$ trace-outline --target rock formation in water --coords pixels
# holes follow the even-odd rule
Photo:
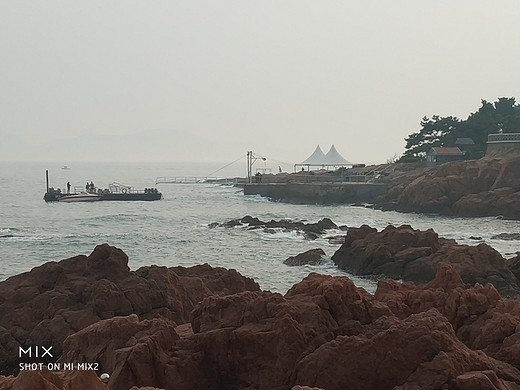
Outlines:
[[[448,215],[471,217],[490,216],[500,216],[510,219],[520,219],[520,156],[504,158],[488,156],[478,160],[459,161],[446,163],[436,166],[412,169],[404,164],[399,164],[395,168],[393,173],[389,175],[388,192],[377,201],[378,207],[406,212],[437,213]]]
[[[374,295],[356,287],[348,277],[335,277],[313,273],[291,288],[285,295],[259,290],[255,283],[235,272],[207,266],[184,268],[144,267],[134,272],[128,270],[124,252],[104,244],[87,257],[80,256],[57,263],[50,263],[0,283],[0,337],[2,349],[11,342],[50,343],[61,351],[59,362],[97,362],[100,372],[110,372],[109,389],[118,390],[153,387],[157,389],[283,389],[315,387],[329,390],[342,389],[498,389],[520,389],[520,301],[503,298],[491,284],[470,286],[462,281],[454,266],[439,261],[434,279],[423,286],[382,279]],[[0,388],[41,390],[83,388],[69,383],[73,380],[95,390],[101,382],[88,371],[63,373],[22,371],[17,377],[0,377]],[[6,367],[13,363],[3,349],[1,364]]]
[[[323,259],[326,255],[322,248],[316,248],[315,249],[311,249],[295,256],[291,256],[284,261],[284,264],[292,266],[299,266],[307,264],[312,265],[320,264]]]
[[[346,235],[345,242],[332,256],[332,260],[341,268],[355,275],[382,275],[386,277],[419,283],[424,283],[434,279],[438,262],[448,262],[457,269],[463,281],[471,285],[491,283],[503,294],[507,296],[520,296],[520,287],[519,280],[508,266],[508,262],[493,248],[483,243],[476,246],[460,245],[454,241],[441,238],[431,229],[424,231],[417,230],[407,225],[396,227],[390,225],[380,232],[374,228],[364,225],[359,228],[350,228]]]
[[[333,221],[328,218],[324,218],[316,223],[305,223],[301,221],[283,220],[277,221],[273,220],[266,222],[260,220],[256,217],[246,216],[244,218],[231,220],[224,223],[213,223],[209,225],[210,228],[221,227],[231,228],[239,226],[248,228],[249,229],[261,229],[267,233],[274,233],[278,230],[286,232],[291,231],[302,232],[305,237],[312,240],[316,239],[330,229],[346,229],[346,227],[338,227]]]

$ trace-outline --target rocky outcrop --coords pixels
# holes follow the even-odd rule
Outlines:
[[[156,267],[153,279],[149,271],[145,274],[165,291],[166,304],[162,309],[114,316],[99,320],[71,334],[65,335],[60,362],[97,362],[100,366],[99,374],[104,371],[111,373],[108,386],[111,390],[146,389],[270,389],[389,389],[501,389],[520,389],[520,301],[503,298],[491,284],[468,286],[460,277],[455,266],[439,261],[434,279],[420,286],[410,282],[403,283],[388,279],[380,281],[374,295],[357,286],[348,278],[311,273],[284,295],[260,290],[248,279],[241,277],[235,280],[234,273],[208,267],[181,269],[174,279],[172,269]],[[24,371],[15,377],[0,377],[0,389],[60,390],[86,388],[97,389],[100,382],[91,370],[83,385],[67,385],[62,373]],[[187,324],[180,324],[184,311],[174,312],[172,304],[177,300],[194,305]],[[132,293],[145,298],[152,284],[137,283]],[[119,287],[131,272],[122,270],[110,281]],[[191,294],[198,289],[213,291],[196,304]],[[64,291],[64,285],[55,282],[47,291]],[[28,273],[16,280],[22,285],[34,276]],[[420,244],[436,242],[434,235],[430,234]],[[67,281],[71,285],[82,277],[77,273]],[[413,236],[405,233],[412,244],[417,242]],[[100,248],[111,253],[116,248]],[[95,301],[88,301],[89,307],[94,307]],[[1,305],[14,298],[10,295]],[[225,284],[227,293],[220,292]],[[360,238],[361,231],[352,234]],[[28,388],[19,383],[31,383]]]
[[[436,213],[451,215],[471,217],[482,216],[502,216],[509,219],[520,219],[520,161],[520,157],[502,158],[489,156],[478,160],[460,161],[447,163],[431,167],[418,167],[414,170],[408,170],[402,171],[397,168],[389,175],[388,190],[386,194],[378,199],[377,203],[379,208],[408,212]]]
[[[346,230],[346,227],[338,227],[333,221],[328,218],[324,218],[316,223],[307,223],[300,221],[284,220],[264,222],[255,217],[245,216],[245,217],[228,221],[224,223],[213,223],[209,225],[210,228],[221,227],[232,228],[237,226],[252,229],[261,229],[267,233],[274,233],[281,230],[285,232],[292,231],[300,232],[308,239],[314,240],[330,229],[341,229]]]
[[[119,316],[137,315],[140,319],[150,319],[159,316],[179,324],[188,322],[193,308],[206,297],[239,292],[247,290],[258,291],[260,287],[251,279],[245,278],[235,271],[203,265],[190,268],[177,267],[171,268],[152,266],[130,271],[128,267],[128,256],[119,249],[105,244],[97,246],[89,256],[78,256],[57,262],[49,262],[26,273],[12,277],[0,283],[0,369],[0,373],[11,373],[17,369],[19,347],[39,346],[52,347],[54,357],[60,355],[63,342],[67,336],[101,320]]]
[[[503,294],[507,296],[518,296],[520,292],[519,281],[508,266],[507,261],[494,249],[483,243],[476,246],[460,245],[454,241],[439,238],[436,232],[431,229],[424,231],[416,230],[407,225],[396,227],[390,225],[380,232],[373,228],[365,225],[358,228],[350,228],[345,239],[345,243],[333,254],[332,259],[340,268],[357,275],[383,275],[387,277],[420,283],[424,283],[434,279],[438,262],[448,262],[456,268],[465,282],[472,285],[476,283],[484,284],[491,283]]]
[[[205,298],[192,314],[192,331],[177,331],[161,321],[140,320],[135,316],[108,319],[92,325],[67,339],[63,359],[103,361],[103,369],[112,373],[109,385],[112,390],[127,390],[130,385],[193,389],[236,388],[286,389],[296,385],[333,389],[400,389],[484,388],[490,382],[498,389],[520,388],[520,329],[515,328],[520,320],[520,301],[503,299],[492,285],[468,287],[451,266],[441,263],[434,280],[423,286],[389,280],[382,280],[374,296],[357,287],[347,278],[311,274],[284,295],[263,291],[251,291]],[[111,340],[105,350],[96,347],[103,340]]]
[[[429,283],[420,287],[410,283],[401,283],[391,280],[384,280],[379,283],[375,296],[377,300],[386,303],[395,315],[400,318],[406,318],[410,315],[424,312],[434,308],[440,312],[450,323],[458,339],[471,349],[485,352],[489,356],[520,368],[520,306],[520,300],[511,300],[502,298],[498,292],[491,284],[483,285],[478,284],[473,287],[466,285],[453,267],[445,263],[440,263],[436,277]]]
[[[326,255],[322,248],[315,248],[317,249],[312,249],[299,254],[295,256],[291,256],[284,261],[284,264],[292,266],[299,266],[307,264],[312,265],[320,264],[323,259]]]

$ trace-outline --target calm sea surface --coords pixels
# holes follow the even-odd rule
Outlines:
[[[481,242],[487,243],[507,257],[512,257],[520,248],[520,242],[492,239],[494,235],[501,233],[520,233],[520,222],[491,218],[454,218],[381,211],[345,205],[336,206],[298,205],[275,203],[256,196],[244,196],[241,190],[235,187],[205,184],[162,184],[157,186],[164,196],[162,201],[143,202],[44,203],[43,198],[45,190],[45,170],[49,169],[51,186],[64,188],[68,180],[74,186],[84,186],[87,181],[93,181],[98,187],[106,188],[112,181],[130,185],[138,189],[155,186],[155,177],[205,177],[225,164],[134,163],[130,164],[72,163],[69,170],[63,170],[59,164],[18,163],[0,163],[0,281],[51,260],[57,261],[80,254],[88,255],[97,244],[106,243],[121,248],[129,257],[129,265],[133,270],[145,265],[188,266],[204,263],[238,270],[242,274],[254,278],[264,290],[283,292],[311,272],[351,276],[336,268],[330,259],[320,266],[289,267],[283,264],[284,259],[313,248],[321,247],[330,258],[339,246],[330,244],[324,239],[310,241],[295,232],[278,232],[273,234],[239,228],[208,228],[209,223],[219,223],[249,215],[265,220],[289,219],[315,223],[325,217],[331,218],[336,224],[356,227],[367,224],[380,230],[390,224],[397,226],[408,223],[417,229],[433,228],[441,236],[454,239],[461,244],[476,245]],[[214,175],[223,177],[245,176],[245,166],[230,166]],[[375,287],[375,280],[352,277],[356,284],[372,292]]]

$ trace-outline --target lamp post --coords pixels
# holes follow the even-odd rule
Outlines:
[[[255,156],[252,151],[248,151],[246,156],[247,158],[247,180],[248,184],[252,184],[252,176],[253,164],[257,161],[255,160],[261,159],[266,162],[266,158],[259,156]]]

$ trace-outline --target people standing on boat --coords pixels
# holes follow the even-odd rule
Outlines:
[[[67,194],[70,194],[70,189],[71,185],[70,182],[67,182]]]
[[[90,183],[89,185],[88,180],[85,187],[86,192],[90,192]]]
[[[90,192],[93,193],[95,192],[95,186],[93,182],[91,180],[90,187]]]

